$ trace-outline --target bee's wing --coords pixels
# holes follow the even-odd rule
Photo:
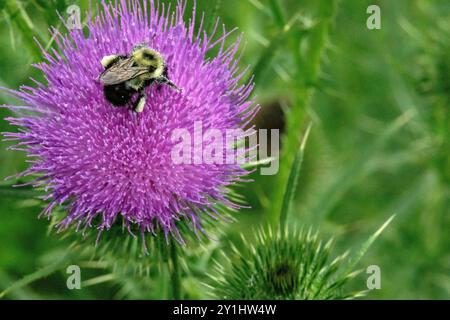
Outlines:
[[[120,60],[112,65],[111,67],[107,69],[100,75],[99,80],[105,85],[115,85],[134,78],[149,71],[146,67],[133,66],[133,58],[128,58],[126,59]]]

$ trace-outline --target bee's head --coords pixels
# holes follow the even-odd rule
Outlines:
[[[133,51],[133,57],[135,61],[138,65],[148,67],[151,73],[156,77],[161,76],[164,70],[164,62],[163,58],[160,53],[155,50],[145,47],[140,47]]]

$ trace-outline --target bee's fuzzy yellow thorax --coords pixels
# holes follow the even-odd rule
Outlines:
[[[154,67],[155,76],[159,76],[162,74],[164,67],[164,62],[163,58],[160,53],[154,50],[147,48],[141,48],[133,52],[133,57],[137,64],[147,67]]]

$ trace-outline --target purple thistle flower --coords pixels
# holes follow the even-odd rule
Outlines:
[[[51,201],[43,213],[50,217],[55,207],[63,206],[67,213],[59,225],[62,230],[73,224],[79,228],[96,227],[101,231],[110,229],[119,219],[131,231],[136,226],[144,236],[147,232],[155,233],[159,228],[183,242],[175,222],[181,220],[190,221],[195,230],[202,230],[203,213],[215,218],[220,215],[214,205],[221,203],[228,207],[240,207],[229,200],[228,187],[248,173],[237,164],[174,164],[171,158],[171,151],[175,143],[171,139],[172,130],[183,127],[192,133],[195,121],[202,121],[204,130],[214,128],[222,130],[245,127],[258,109],[248,98],[253,88],[252,84],[237,84],[245,72],[239,72],[235,56],[239,46],[240,37],[229,48],[224,45],[229,34],[223,29],[223,35],[214,37],[219,25],[217,20],[212,36],[202,30],[203,18],[198,32],[194,32],[195,17],[186,25],[183,20],[186,2],[180,1],[174,11],[154,0],[143,6],[136,0],[127,1],[123,0],[113,5],[102,3],[100,13],[88,23],[88,37],[80,30],[70,30],[67,36],[52,28],[59,51],[53,50],[51,54],[42,49],[45,61],[35,66],[45,74],[47,85],[37,82],[35,87],[21,87],[20,91],[7,90],[24,102],[24,106],[5,106],[15,112],[15,117],[6,118],[10,123],[20,127],[19,132],[4,134],[7,140],[19,140],[12,149],[26,151],[31,165],[21,176],[33,176],[32,186],[43,187],[47,194],[43,199]],[[105,56],[113,54],[129,54],[138,43],[146,43],[164,56],[167,63],[170,79],[184,90],[180,93],[165,86],[152,85],[146,88],[147,101],[143,112],[138,114],[127,108],[115,108],[105,98],[98,77],[103,70],[100,60]],[[208,59],[207,54],[213,47],[218,49],[217,56]]]

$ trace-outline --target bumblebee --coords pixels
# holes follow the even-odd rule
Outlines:
[[[104,95],[107,100],[115,106],[125,106],[131,101],[135,112],[142,112],[146,103],[145,88],[155,83],[158,84],[167,85],[178,92],[182,91],[173,82],[169,80],[167,66],[163,57],[159,52],[146,46],[145,43],[134,47],[131,55],[109,55],[102,58],[101,63],[105,70],[100,74],[99,79],[103,85]],[[132,103],[133,97],[138,93],[138,98]]]

